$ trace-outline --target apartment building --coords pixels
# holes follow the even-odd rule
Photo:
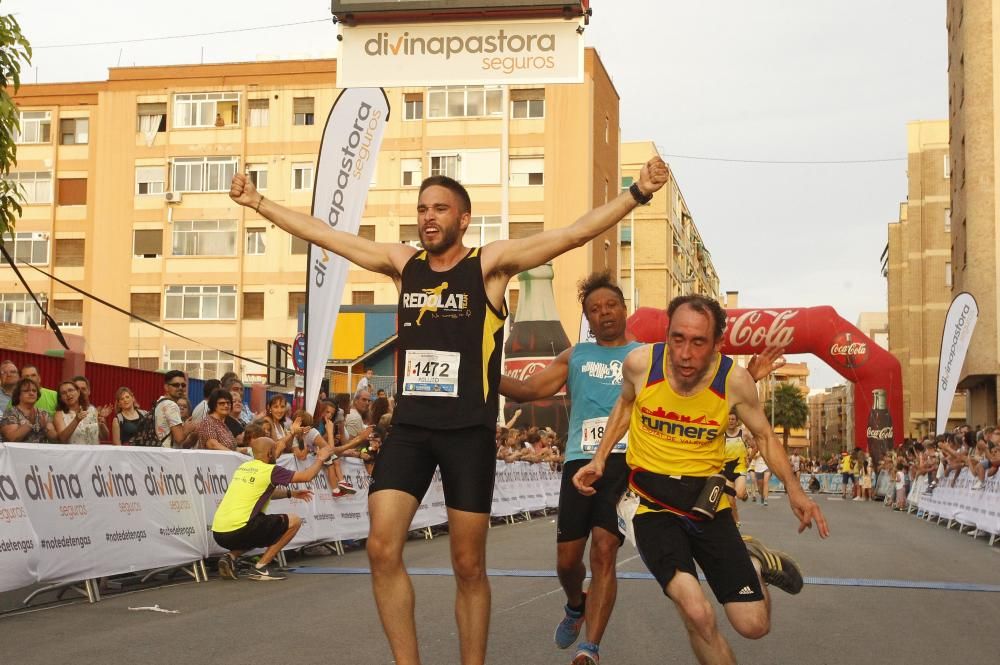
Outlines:
[[[305,302],[306,245],[227,198],[232,174],[246,171],[267,198],[308,213],[323,123],[337,96],[335,59],[201,65],[115,68],[104,82],[24,85],[16,98],[21,115],[16,178],[28,196],[12,245],[17,256],[62,280],[184,337],[178,337],[118,313],[26,266],[25,275],[61,324],[85,336],[87,359],[144,368],[179,368],[207,378],[235,368],[251,380],[263,379],[264,368],[218,353],[217,348],[263,362],[268,339],[290,342],[299,328],[298,315]],[[502,237],[521,238],[565,225],[619,193],[618,95],[595,50],[586,49],[583,84],[505,88],[494,86],[387,89],[391,113],[360,230],[361,236],[384,242],[417,242],[416,217],[417,188],[425,176],[445,173],[469,187],[474,217],[465,242],[474,246]],[[574,283],[596,267],[617,270],[618,233],[616,229],[555,260],[555,293],[563,326],[574,342],[580,321]],[[346,305],[393,305],[398,297],[390,279],[351,267],[343,301]],[[41,326],[42,320],[9,268],[0,267],[0,316],[9,321]],[[514,310],[519,293],[515,280],[509,298]]]
[[[977,298],[979,317],[957,387],[958,392],[967,391],[965,420],[973,425],[997,424],[998,420],[998,374],[1000,370],[1000,353],[997,255],[1000,202],[996,192],[1000,127],[1000,110],[995,99],[1000,87],[997,46],[1000,42],[1000,24],[997,20],[1000,4],[994,0],[947,0],[949,114],[948,133],[949,160],[940,159],[950,186],[951,293],[968,292]]]
[[[850,451],[855,447],[854,436],[854,383],[849,383],[837,385],[808,396],[809,414],[809,456],[824,459],[845,450]]]
[[[903,382],[903,433],[909,437],[922,437],[934,433],[936,416],[937,382],[941,341],[946,314],[952,299],[953,274],[952,247],[953,238],[950,187],[948,121],[914,121],[907,124],[908,166],[908,198],[900,204],[899,220],[888,225],[888,243],[883,259],[883,274],[887,277],[889,350],[901,363]],[[964,420],[966,407],[964,391],[959,390],[954,401],[950,420],[955,424]]]
[[[631,311],[640,306],[664,308],[673,297],[695,293],[707,295],[721,301],[717,272],[675,178],[673,169],[669,167],[667,184],[648,205],[637,207],[620,226],[622,254],[620,260],[620,281]],[[622,188],[627,189],[638,176],[642,166],[654,155],[659,154],[652,140],[622,143]]]

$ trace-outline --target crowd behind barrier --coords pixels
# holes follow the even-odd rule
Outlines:
[[[63,583],[164,567],[186,565],[223,553],[210,534],[212,520],[234,470],[248,458],[237,453],[201,450],[7,443],[0,446],[0,592],[39,583]],[[313,500],[273,500],[268,512],[293,512],[303,517],[303,526],[287,548],[293,549],[314,544],[366,538],[368,533],[367,491],[369,478],[361,459],[344,458],[342,467],[358,492],[335,499],[324,474],[295,488],[313,490]],[[558,506],[560,475],[547,464],[498,462],[492,514],[501,517]],[[447,523],[441,479],[436,476],[410,527],[415,530]],[[292,469],[306,463],[285,454],[278,463]]]

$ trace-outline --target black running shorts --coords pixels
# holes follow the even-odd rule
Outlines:
[[[217,544],[230,551],[245,551],[260,548],[267,548],[279,540],[289,527],[288,514],[276,514],[270,515],[258,512],[244,527],[231,532],[213,532],[213,537]]]
[[[395,424],[380,450],[369,493],[390,489],[406,492],[420,501],[428,489],[436,469],[440,468],[446,506],[457,510],[488,514],[491,510],[496,464],[495,430],[482,426],[450,430],[430,429],[404,424]]]
[[[729,509],[717,512],[714,520],[692,522],[693,527],[676,515],[666,512],[650,512],[637,515],[633,521],[638,550],[644,562],[666,593],[666,587],[678,570],[696,576],[695,562],[700,566],[719,603],[759,601],[764,598],[759,578]]]
[[[625,462],[625,454],[616,453],[608,456],[602,478],[594,484],[597,494],[590,496],[582,495],[571,482],[574,474],[591,460],[575,460],[564,463],[561,482],[557,526],[557,542],[566,542],[589,537],[592,528],[599,527],[618,536],[620,544],[624,541],[624,536],[619,532],[616,508],[618,502],[627,485],[629,469]]]

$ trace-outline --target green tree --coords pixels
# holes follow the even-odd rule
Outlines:
[[[798,386],[787,383],[778,383],[773,392],[773,398],[766,401],[765,406],[765,414],[770,421],[773,409],[773,423],[775,428],[779,427],[783,428],[783,445],[787,449],[791,429],[797,429],[802,428],[806,425],[808,412],[808,405]]]
[[[20,85],[21,64],[30,65],[32,52],[29,42],[23,35],[19,24],[13,15],[0,15],[0,243],[2,237],[13,229],[22,212],[23,192],[19,184],[8,179],[11,167],[17,164],[17,152],[14,136],[19,127],[19,114],[10,92],[16,93]]]

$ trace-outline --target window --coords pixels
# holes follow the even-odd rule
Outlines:
[[[293,124],[299,126],[307,126],[314,125],[314,98],[310,97],[293,98]]]
[[[313,165],[310,163],[292,163],[292,190],[310,190],[313,186]]]
[[[951,209],[947,207],[944,211],[944,230],[949,233],[951,229]]]
[[[352,301],[352,305],[370,305],[375,304],[374,301],[375,291],[352,291],[351,295]]]
[[[371,224],[360,224],[358,231],[358,237],[375,242],[375,225]]]
[[[20,128],[14,132],[14,142],[20,144],[45,144],[51,142],[51,111],[23,111],[19,113]]]
[[[77,239],[61,238],[56,240],[55,245],[55,250],[54,265],[57,267],[83,267],[85,264],[85,239]]]
[[[497,215],[495,216],[472,216],[469,228],[464,239],[472,246],[482,246],[490,242],[495,241],[500,239],[501,231],[501,217]]]
[[[544,158],[540,157],[512,157],[510,160],[510,184],[513,186],[532,186],[544,184]]]
[[[303,239],[293,235],[291,236],[290,249],[290,255],[305,255],[307,252],[309,243]]]
[[[159,362],[157,357],[130,357],[128,366],[132,369],[139,369],[149,371],[157,371],[159,368]]]
[[[143,258],[159,258],[162,254],[162,230],[158,229],[138,229],[133,231],[133,256]]]
[[[951,176],[951,170],[950,155],[943,155],[943,177],[948,180]],[[964,145],[964,137],[963,139],[963,147]]]
[[[258,190],[266,190],[267,188],[268,172],[266,164],[250,164],[248,167],[248,174],[251,181]]]
[[[511,100],[511,117],[515,119],[544,118],[545,105],[544,96],[544,89],[529,89],[525,90],[513,90],[510,92]]]
[[[87,144],[89,141],[89,120],[86,118],[74,118],[60,120],[60,143],[63,145],[74,145]]]
[[[604,135],[604,140],[606,144],[609,143],[610,137],[610,121],[608,116],[606,114],[605,118]]]
[[[239,125],[239,118],[240,92],[213,92],[205,93],[174,94],[174,115],[173,124],[174,128],[198,128],[235,126]]]
[[[621,186],[620,193],[623,193],[629,190],[634,181],[634,178],[630,176],[626,176],[621,178]]]
[[[167,105],[164,101],[154,103],[139,103],[137,106],[137,132],[144,133],[157,133],[166,132],[166,117]]]
[[[237,222],[233,220],[199,220],[197,221],[175,221],[173,225],[173,238],[172,255],[177,256],[236,256],[236,240]]]
[[[233,177],[238,169],[238,157],[198,157],[196,158],[176,158],[173,163],[172,186],[175,191],[184,192],[217,192],[228,191]]]
[[[242,320],[263,320],[264,316],[264,292],[245,292],[243,295]]]
[[[951,288],[953,285],[952,262],[945,262],[945,273],[944,278],[946,287]]]
[[[306,299],[306,292],[302,291],[297,291],[293,292],[289,292],[288,301],[288,318],[297,318],[300,307],[304,307]]]
[[[165,190],[166,172],[166,166],[136,166],[136,195],[163,194]]]
[[[544,232],[544,222],[519,222],[509,224],[509,237],[512,239],[517,239],[529,237]]]
[[[182,370],[189,376],[204,379],[220,378],[227,372],[234,371],[234,364],[230,352],[211,350],[169,350],[166,370]]]
[[[269,99],[264,98],[262,99],[251,99],[248,101],[249,111],[249,127],[267,127],[269,123]]]
[[[460,179],[460,156],[456,154],[454,155],[440,155],[431,157],[431,175],[444,175],[457,180]]]
[[[452,168],[457,173],[453,177],[466,185],[483,184],[500,184],[501,167],[500,150],[471,150],[462,152],[458,155],[457,162]]]
[[[59,326],[74,327],[82,326],[83,320],[83,300],[55,299],[49,312]]]
[[[406,243],[418,248],[422,247],[420,244],[418,228],[416,224],[400,224],[399,229],[399,236],[400,242]]]
[[[236,320],[236,287],[231,285],[172,285],[165,288],[165,319],[220,320]]]
[[[17,232],[6,234],[5,243],[6,250],[16,263],[23,263],[37,265],[47,265],[49,261],[49,240],[47,234],[36,232]],[[0,255],[0,265],[8,265],[6,258]]]
[[[519,289],[508,289],[508,308],[512,324],[516,319],[516,314],[519,301]]]
[[[401,184],[405,187],[415,187],[420,185],[422,181],[422,158],[404,158],[400,160],[401,168]]]
[[[72,205],[86,205],[87,201],[87,178],[61,178],[58,180],[57,199],[57,205],[63,206]]]
[[[428,88],[429,118],[436,118],[497,116],[502,114],[502,93],[499,87],[471,86],[446,86]]]
[[[25,293],[0,293],[0,321],[7,323],[12,323],[31,326],[39,326],[43,324],[44,315],[30,295]],[[47,298],[42,294],[35,294],[42,307],[47,307]]]
[[[130,310],[133,315],[151,321],[160,321],[161,293],[130,293]]]
[[[250,255],[264,255],[266,252],[266,229],[262,228],[248,228],[246,231],[246,243],[245,254]]]
[[[23,189],[23,193],[25,198],[25,202],[29,204],[52,204],[52,172],[11,172],[8,176],[9,180],[19,183]]]
[[[423,97],[422,93],[404,93],[404,120],[418,120],[423,118]]]

